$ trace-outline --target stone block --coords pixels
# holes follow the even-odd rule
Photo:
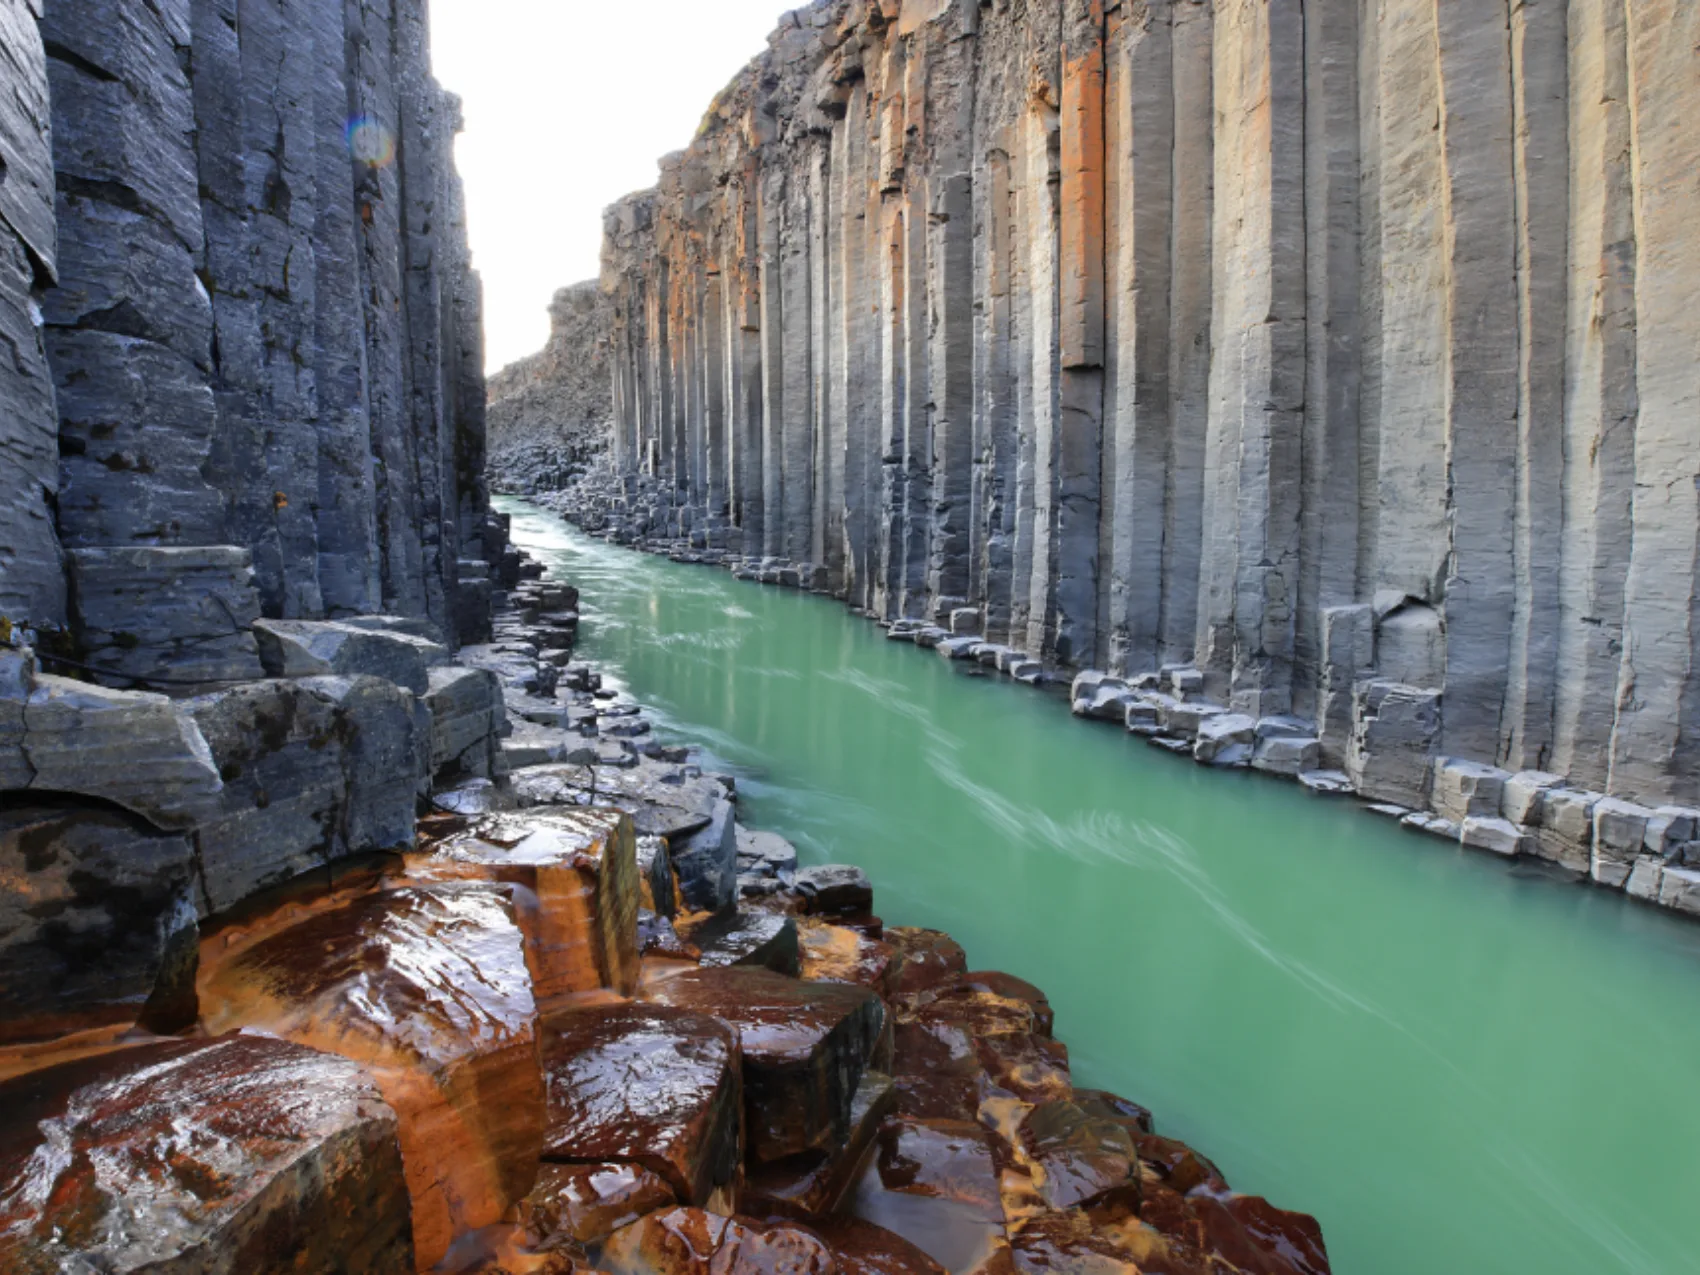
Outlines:
[[[0,1085],[8,1137],[0,1145],[0,1268],[10,1271],[164,1271],[257,1272],[277,1269],[281,1254],[292,1269],[411,1275],[415,1264],[397,1118],[360,1066],[341,1058],[264,1036],[161,1041],[36,1071]]]
[[[994,1271],[1014,1267],[1009,1257],[1000,1184],[999,1157],[1003,1153],[992,1134],[973,1121],[897,1117],[883,1125],[871,1157],[846,1206],[850,1215],[900,1235],[952,1272]]]
[[[870,880],[862,869],[853,865],[818,865],[795,873],[794,888],[807,900],[809,913],[816,915],[854,915],[868,912],[873,906],[873,892]]]
[[[1188,702],[1177,700],[1168,700],[1158,704],[1163,733],[1179,740],[1191,741],[1197,737],[1204,722],[1211,718],[1226,715],[1228,711],[1220,706],[1199,702]]]
[[[1292,735],[1277,735],[1258,739],[1251,764],[1255,769],[1269,773],[1295,777],[1315,770],[1321,761],[1321,742],[1318,738]]]
[[[568,1245],[583,1247],[600,1243],[613,1233],[650,1214],[668,1209],[678,1203],[676,1192],[661,1175],[628,1163],[543,1164],[533,1191],[520,1206],[519,1219],[530,1249],[547,1252]]]
[[[685,905],[696,911],[717,911],[730,905],[736,897],[737,859],[737,832],[733,808],[730,802],[721,797],[714,802],[707,826],[678,839],[670,839],[671,860]]]
[[[228,546],[188,547],[73,548],[67,552],[74,630],[89,663],[109,672],[118,680],[159,678],[161,682],[211,685],[257,678],[263,673],[251,627],[261,614],[249,550]]]
[[[1667,867],[1663,871],[1660,883],[1658,900],[1660,905],[1689,915],[1700,916],[1700,869]]]
[[[1426,805],[1431,760],[1441,729],[1441,697],[1438,691],[1386,681],[1369,681],[1358,685],[1354,699],[1354,722],[1345,768],[1356,790],[1366,798],[1415,808]]]
[[[740,966],[689,971],[659,983],[649,997],[655,1002],[720,1018],[738,1032],[744,1067],[746,1153],[756,1164],[838,1145],[850,1134],[852,1100],[885,1028],[886,1017],[880,997],[865,988],[829,983],[807,983],[759,968]]]
[[[331,675],[380,677],[423,697],[430,691],[430,669],[447,663],[448,650],[433,641],[400,632],[377,630],[337,622],[258,620],[252,627],[266,675],[276,678],[297,678]]]
[[[136,1025],[164,1035],[190,1027],[196,1018],[195,975],[198,954],[193,847],[187,835],[162,832],[108,807],[57,805],[0,807],[0,1046],[44,1040],[81,1031]]]
[[[430,770],[433,776],[443,779],[464,777],[489,778],[495,773],[501,738],[508,721],[501,683],[496,674],[484,669],[447,666],[431,669],[424,702],[431,716]]]
[[[635,929],[642,896],[631,819],[619,811],[561,808],[499,815],[483,819],[472,829],[437,842],[428,856],[410,862],[409,876],[419,881],[478,880],[521,886],[515,912],[525,940],[535,999],[543,1003],[562,996],[605,989],[628,997],[635,991],[640,971]]]
[[[1658,903],[1666,865],[1660,856],[1644,855],[1636,859],[1625,886],[1625,892],[1631,897],[1647,902]]]
[[[536,1008],[511,886],[447,884],[361,892],[301,915],[292,908],[226,934],[214,957],[203,960],[200,982],[202,1024],[213,1033],[250,1028],[362,1063],[396,1112],[419,1266],[427,1270],[442,1258],[457,1235],[497,1223],[531,1191],[539,1163],[544,1105],[535,1031]]]
[[[1256,745],[1256,720],[1249,716],[1231,713],[1220,713],[1201,720],[1198,725],[1193,755],[1199,763],[1221,767],[1243,767],[1251,763]]]
[[[1532,854],[1578,873],[1588,873],[1590,868],[1595,806],[1602,800],[1602,794],[1565,788],[1549,788],[1541,791]]]
[[[981,612],[975,608],[958,607],[949,613],[949,628],[954,636],[963,636],[978,635],[982,632],[983,622]]]
[[[1431,805],[1436,812],[1453,821],[1462,823],[1467,818],[1496,818],[1501,814],[1504,784],[1511,777],[1508,773],[1497,768],[1455,758],[1438,758],[1434,764],[1431,786]]]
[[[1562,787],[1564,782],[1561,776],[1539,771],[1522,771],[1510,776],[1504,781],[1500,814],[1508,821],[1527,827],[1539,826],[1544,795],[1550,789]]]
[[[798,927],[792,917],[766,912],[729,908],[715,913],[699,913],[677,919],[674,929],[678,937],[699,951],[698,963],[705,968],[745,965],[764,968],[795,977],[801,971]]]
[[[681,1202],[706,1206],[735,1184],[741,1160],[740,1131],[743,1095],[737,1037],[726,1024],[712,1017],[664,1006],[628,1004],[579,1008],[551,1015],[543,1021],[541,1044],[547,1107],[543,1149],[545,1160],[561,1162],[615,1162],[639,1167],[661,1176]]]
[[[1463,845],[1507,857],[1515,857],[1523,852],[1526,837],[1522,828],[1506,820],[1495,817],[1467,816],[1461,822],[1461,838]]]
[[[677,1208],[649,1215],[611,1235],[602,1247],[597,1269],[611,1275],[753,1275],[757,1272],[785,1272],[789,1275],[835,1275],[840,1269],[828,1244],[811,1230],[779,1222],[763,1223],[697,1209]]]
[[[1597,883],[1619,889],[1625,885],[1636,860],[1644,851],[1649,820],[1655,815],[1649,808],[1608,796],[1594,806],[1589,876]]]
[[[1690,853],[1690,849],[1700,838],[1700,810],[1684,807],[1660,806],[1648,821],[1644,844],[1647,853],[1668,861],[1681,861]]]

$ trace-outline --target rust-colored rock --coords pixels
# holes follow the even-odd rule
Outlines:
[[[1087,1216],[1077,1212],[1046,1213],[1023,1225],[1011,1240],[1015,1267],[1023,1275],[1143,1275],[1148,1268],[1136,1264],[1126,1247],[1094,1229]]]
[[[537,1059],[530,977],[507,886],[457,884],[404,888],[326,900],[315,908],[289,909],[246,930],[229,930],[204,941],[199,988],[204,1025],[214,1033],[248,1026],[366,1064],[397,1116],[419,1262],[426,1269],[444,1257],[455,1234],[492,1225],[531,1190],[536,1173],[543,1118],[543,1090]]]
[[[544,1164],[531,1195],[520,1205],[520,1221],[531,1244],[540,1249],[564,1245],[593,1245],[650,1213],[670,1208],[678,1203],[674,1188],[660,1175],[633,1163]]]
[[[695,1209],[679,1208],[650,1215],[614,1234],[603,1247],[597,1267],[608,1275],[836,1275],[836,1264],[831,1250],[821,1238],[800,1227],[784,1224],[766,1225],[743,1219],[727,1218]]]
[[[916,993],[934,988],[967,970],[966,955],[960,945],[947,934],[940,931],[907,927],[896,927],[885,930],[884,941],[895,948],[900,960],[893,992],[898,993]]]
[[[831,1245],[837,1264],[838,1275],[945,1275],[944,1268],[919,1248],[895,1233],[856,1217],[839,1215],[812,1223],[811,1228]]]
[[[564,1011],[550,1016],[544,1023],[542,1049],[548,1105],[542,1155],[548,1160],[586,1163],[619,1162],[638,1165],[660,1175],[684,1203],[703,1205],[734,1184],[739,1166],[742,1090],[737,1040],[731,1029],[713,1017],[665,1006],[622,1004]]]
[[[1248,1275],[1328,1275],[1330,1268],[1319,1223],[1311,1216],[1278,1209],[1262,1198],[1203,1189],[1188,1196],[1187,1202],[1204,1227],[1205,1245],[1212,1256],[1231,1264],[1231,1268]]]
[[[1130,1200],[1138,1200],[1138,1162],[1132,1137],[1118,1122],[1091,1115],[1069,1100],[1040,1103],[1029,1112],[1019,1129],[1020,1151],[1046,1204],[1053,1210],[1066,1210],[1097,1201],[1116,1191]]]
[[[859,1176],[865,1159],[883,1122],[895,1109],[896,1090],[890,1078],[872,1070],[864,1075],[852,1103],[851,1132],[842,1145],[826,1151],[813,1151],[753,1168],[747,1178],[741,1204],[745,1211],[760,1215],[796,1217],[811,1223],[836,1211],[847,1191]]]
[[[854,929],[812,917],[798,919],[796,925],[800,949],[800,973],[805,980],[848,983],[872,988],[883,995],[892,993],[897,960],[895,949]]]
[[[346,1060],[264,1037],[227,1036],[209,1040],[163,1041],[36,1072],[0,1085],[0,1268],[13,1275],[85,1271],[186,1271],[239,1275],[288,1270],[370,1275],[403,1275],[415,1267],[396,1118],[362,1070]]]
[[[847,1210],[855,1216],[897,1233],[931,1256],[954,1275],[1008,1269],[1009,1257],[1000,1187],[999,1152],[994,1136],[977,1123],[949,1120],[923,1120],[901,1117],[887,1121],[877,1138],[876,1151],[862,1175]]]
[[[743,1055],[747,1150],[753,1162],[763,1162],[837,1145],[849,1134],[852,1098],[880,1040],[886,1016],[881,1000],[867,989],[835,984],[806,983],[761,968],[743,967],[688,970],[658,983],[647,993],[654,1001],[718,1017],[737,1030]]]
[[[490,880],[523,887],[517,907],[537,999],[544,1003],[560,996],[604,988],[629,996],[635,988],[638,970],[637,917],[641,893],[630,817],[619,811],[561,808],[489,817],[470,830],[436,842],[430,855],[411,864],[410,875],[420,880]]]

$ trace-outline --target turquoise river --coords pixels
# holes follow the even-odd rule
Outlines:
[[[876,909],[888,922],[948,929],[980,968],[1002,968],[1040,984],[1052,999],[1078,1082],[1115,1089],[1155,1109],[1160,1124],[1215,1159],[1235,1186],[1320,1217],[1340,1275],[1676,1275],[1700,1271],[1700,925],[1413,834],[1356,808],[1256,774],[1211,772],[1107,726],[1073,720],[1063,699],[984,676],[902,643],[835,603],[604,545],[513,501],[515,541],[583,590],[583,651],[652,712],[662,737],[694,744],[740,779],[742,821],[790,836],[807,860],[859,863],[876,883]]]

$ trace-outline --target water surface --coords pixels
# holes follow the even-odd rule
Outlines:
[[[1319,1215],[1340,1275],[1583,1275],[1700,1272],[1700,924],[1399,830],[1353,807],[1259,775],[1210,772],[1103,725],[1074,721],[1063,702],[894,642],[838,604],[611,547],[512,501],[515,514],[514,539],[583,590],[583,651],[656,714],[664,737],[698,744],[740,777],[742,821],[787,834],[809,861],[854,861],[874,878],[877,910],[891,923],[937,926],[959,938],[976,966],[1004,968],[1047,989],[1079,1083],[1110,1088],[1155,1108],[1160,1127],[1215,1158],[1234,1186]]]

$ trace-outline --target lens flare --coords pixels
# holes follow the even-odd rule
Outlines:
[[[394,161],[396,150],[395,137],[391,130],[380,122],[368,116],[361,116],[351,120],[347,128],[347,140],[350,153],[356,161],[375,169],[387,167]]]

